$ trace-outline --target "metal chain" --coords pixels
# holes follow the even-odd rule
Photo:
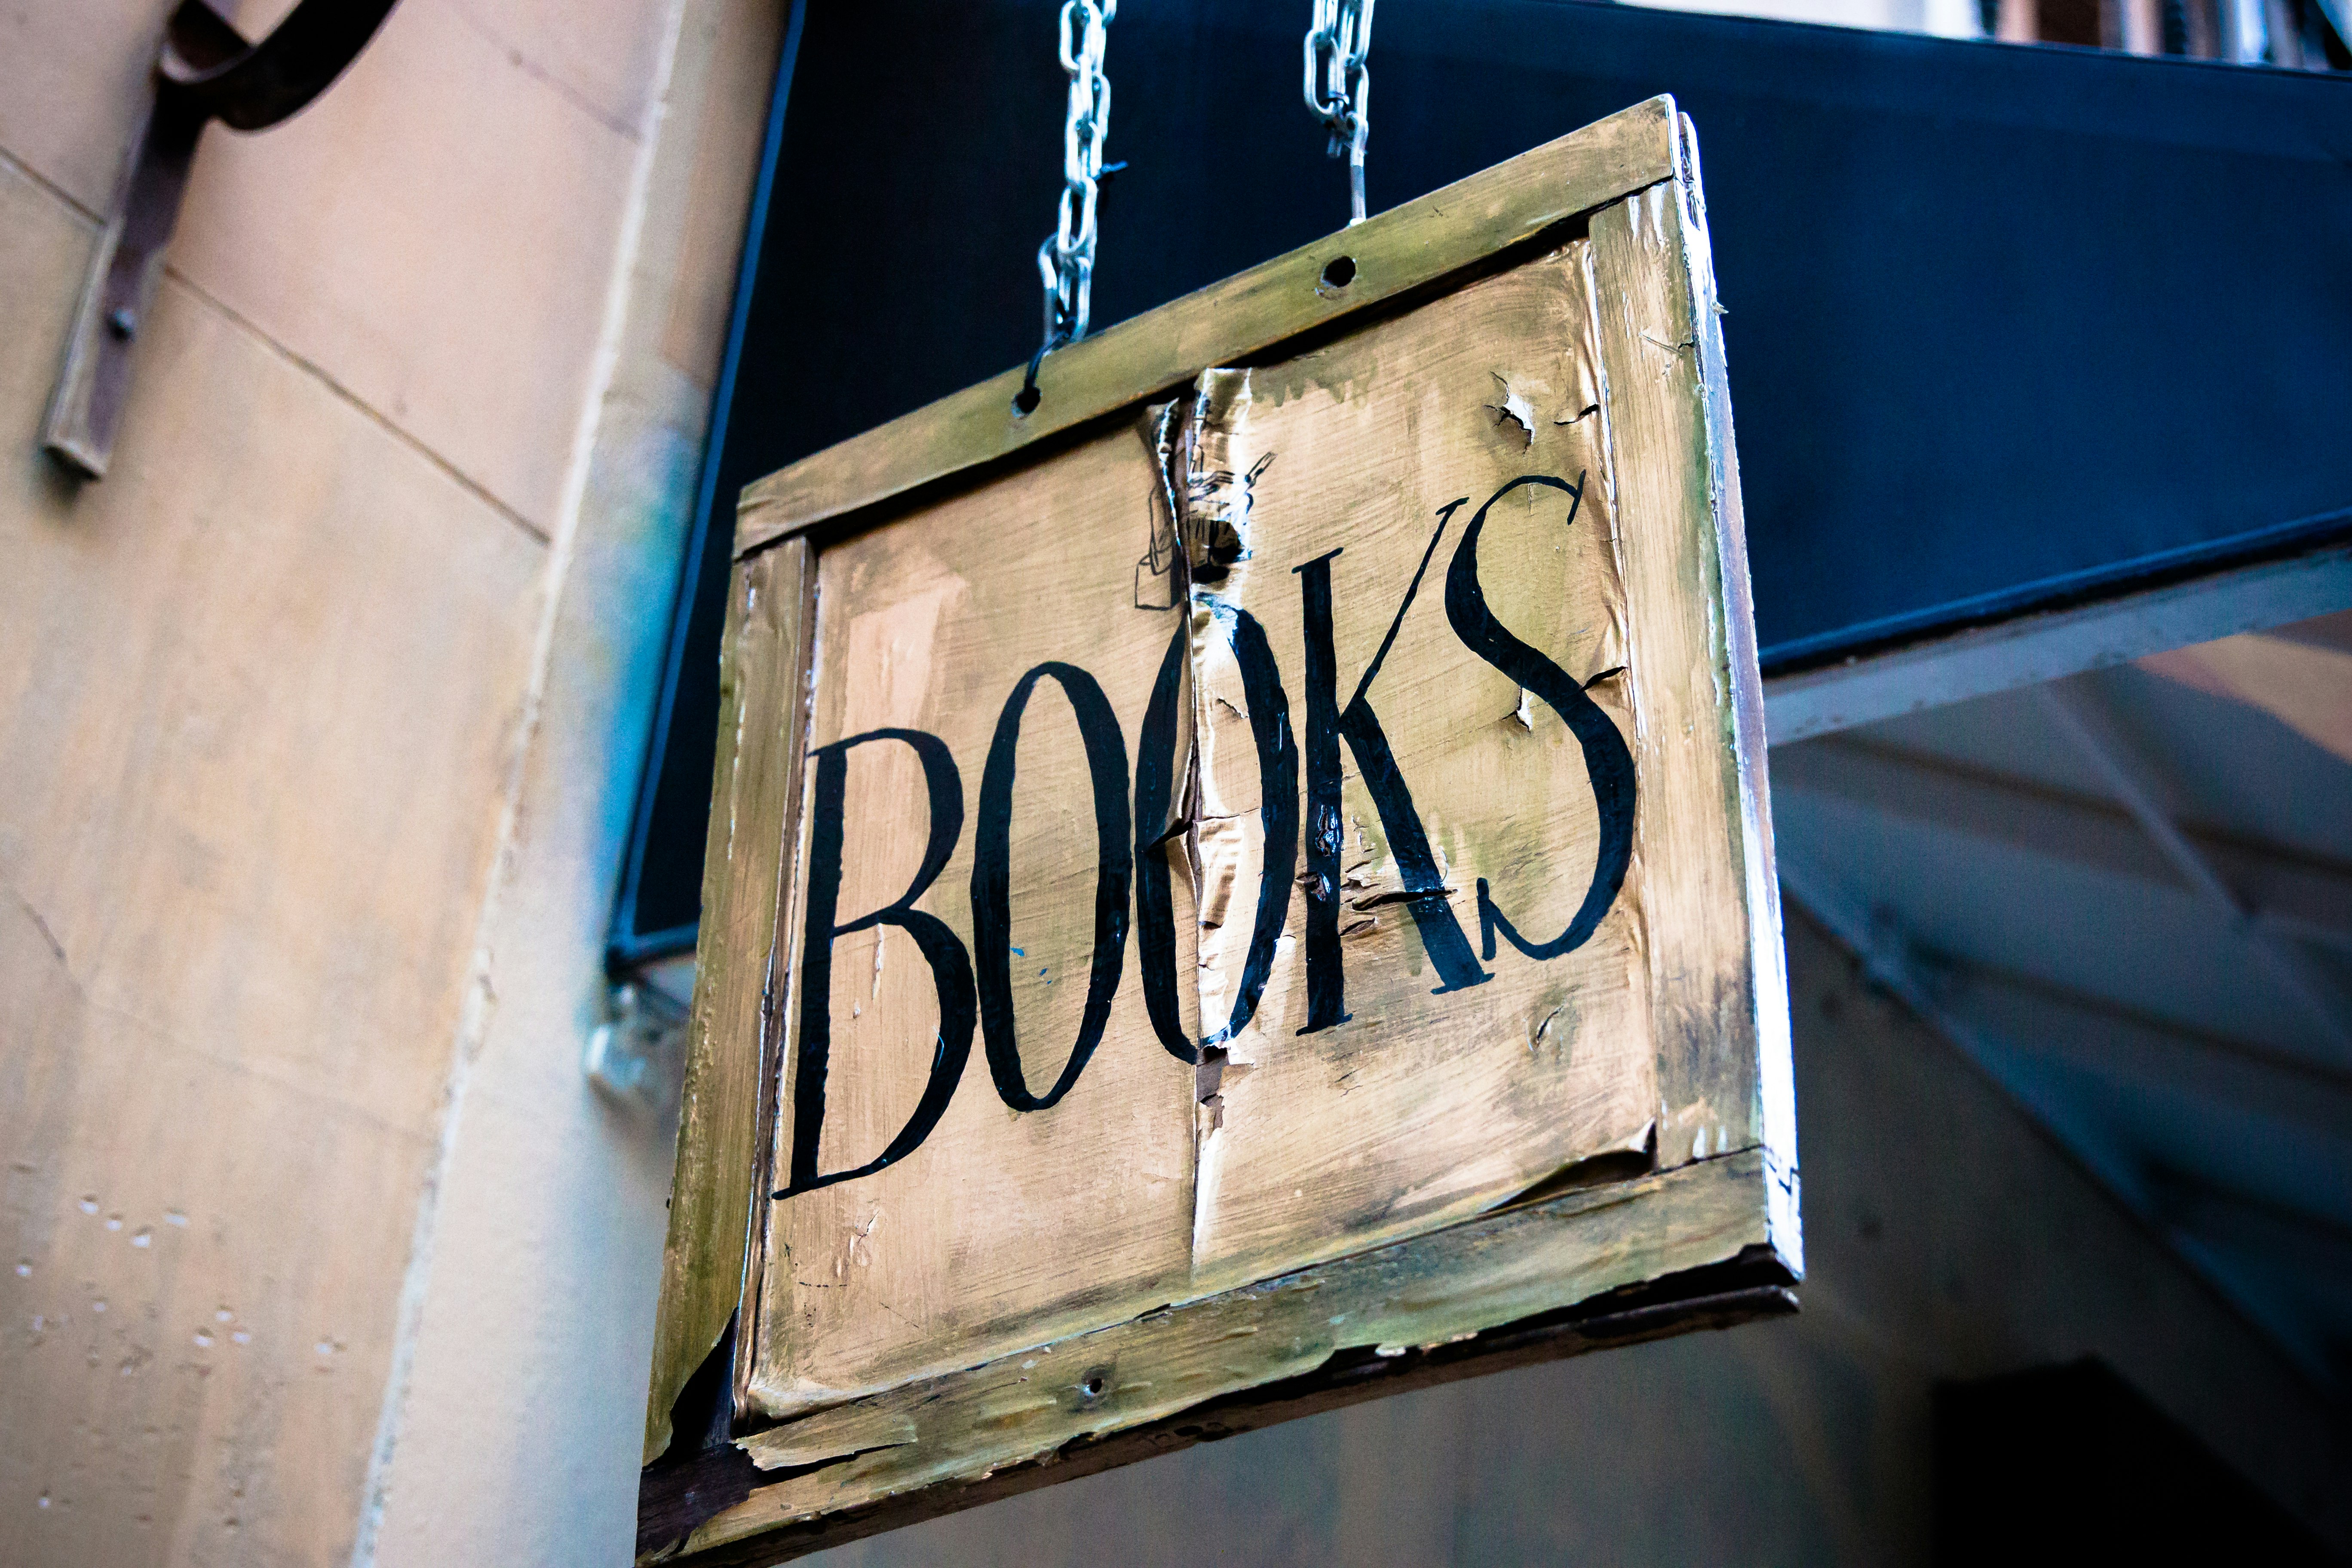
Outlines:
[[[1064,140],[1064,186],[1060,196],[1057,228],[1041,246],[1036,257],[1044,289],[1044,341],[1039,354],[1084,337],[1089,320],[1091,279],[1097,241],[1097,209],[1112,91],[1104,67],[1108,26],[1116,16],[1117,0],[1065,0],[1059,18],[1059,60],[1070,80]]]
[[[1304,94],[1306,104],[1328,130],[1328,156],[1349,159],[1351,196],[1350,226],[1365,221],[1364,159],[1368,128],[1369,72],[1366,67],[1375,0],[1314,0],[1313,21],[1304,41]]]

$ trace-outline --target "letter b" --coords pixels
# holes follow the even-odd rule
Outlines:
[[[790,1182],[772,1195],[778,1200],[877,1172],[912,1152],[940,1122],[969,1058],[976,1016],[974,984],[968,952],[950,929],[937,918],[912,907],[939,877],[961,834],[963,809],[960,774],[945,742],[925,731],[881,728],[813,751],[816,770],[813,792]],[[939,1029],[927,1085],[908,1121],[877,1157],[852,1169],[819,1173],[818,1147],[824,1120],[830,1040],[830,984],[833,944],[840,936],[888,924],[908,932],[932,972],[938,1000]],[[921,866],[906,893],[881,910],[836,924],[842,866],[847,752],[859,745],[880,741],[900,741],[914,749],[923,767],[929,801],[929,835]]]

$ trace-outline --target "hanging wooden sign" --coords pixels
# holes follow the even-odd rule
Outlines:
[[[1048,357],[1025,413],[1015,372],[797,464],[745,491],[740,520],[692,1045],[648,1415],[640,1551],[711,1563],[770,1562],[928,1514],[1375,1393],[1790,1307],[1799,1258],[1787,1022],[1736,463],[1690,126],[1661,98]]]

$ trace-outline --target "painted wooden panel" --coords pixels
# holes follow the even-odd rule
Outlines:
[[[706,1344],[731,1268],[746,1282],[731,1365],[735,1445],[667,1456],[648,1477],[640,1546],[744,1563],[953,1505],[979,1482],[1125,1433],[1128,1457],[1188,1440],[1185,1411],[1241,1402],[1257,1421],[1358,1395],[1349,1357],[1451,1355],[1563,1354],[1601,1341],[1550,1315],[1642,1288],[1646,1331],[1782,1308],[1799,1263],[1786,1027],[1729,420],[1688,128],[1662,100],[1372,223],[1306,251],[1131,323],[1125,360],[1099,347],[1076,384],[1101,412],[1032,437],[980,387],[751,488],[730,656],[739,734],[808,737],[756,779],[727,742],[708,900],[726,910],[747,872],[785,868],[775,923],[705,921],[707,1059],[756,1064],[770,1121],[757,1213],[738,1251],[715,1231],[675,1247],[664,1303],[698,1298]],[[1559,199],[1529,169],[1580,170],[1643,125],[1665,128],[1663,163],[1573,222],[1515,223],[1513,207]],[[792,658],[743,614],[782,552],[814,560],[813,632]],[[698,1149],[690,1102],[681,1189],[741,1180],[733,1138]],[[1169,379],[1165,349],[1239,336],[1269,346]],[[1392,267],[1383,304],[1336,310],[1360,254]],[[1510,240],[1448,260],[1444,203]],[[656,1366],[656,1405],[676,1395],[694,1363],[681,1342]],[[740,1079],[688,1092],[740,1108]]]

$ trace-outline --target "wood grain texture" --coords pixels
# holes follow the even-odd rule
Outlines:
[[[1727,406],[1713,407],[1706,371],[1722,366],[1712,278],[1691,202],[1694,175],[1678,165],[1678,176],[1594,216],[1591,229],[1608,428],[1628,591],[1633,676],[1637,690],[1636,765],[1647,792],[1670,791],[1678,811],[1643,814],[1636,835],[1651,921],[1661,1103],[1657,1157],[1664,1165],[1767,1143],[1768,1129],[1761,1058],[1773,1058],[1779,1103],[1789,1103],[1785,986],[1762,802],[1761,695],[1747,605],[1744,555],[1728,555],[1740,529]],[[1793,1126],[1776,1110],[1770,1125],[1779,1180],[1794,1190]]]
[[[1200,787],[1201,1009],[1211,1026],[1239,1015],[1265,849],[1255,726],[1264,717],[1234,658],[1239,616],[1255,620],[1283,675],[1286,716],[1314,772],[1318,680],[1336,711],[1360,695],[1408,794],[1382,802],[1367,784],[1367,735],[1325,731],[1337,817],[1319,826],[1309,783],[1283,927],[1248,1022],[1223,1042],[1219,1092],[1202,1114],[1192,1286],[1208,1292],[1465,1218],[1596,1154],[1643,1150],[1656,1112],[1643,878],[1601,891],[1608,913],[1575,950],[1540,961],[1504,944],[1481,953],[1481,891],[1536,942],[1559,938],[1586,902],[1608,836],[1589,758],[1559,710],[1466,647],[1456,625],[1461,573],[1475,579],[1494,616],[1589,699],[1620,750],[1641,723],[1628,698],[1625,588],[1618,570],[1582,240],[1295,358],[1204,376],[1190,441],[1188,532],[1239,557],[1192,597]],[[1313,1004],[1318,879],[1334,879],[1327,967],[1341,995],[1319,1013]],[[1623,813],[1673,818],[1683,803],[1658,784],[1628,780]],[[1415,908],[1412,853],[1401,835],[1425,835],[1442,893]],[[1307,581],[1328,587],[1328,619],[1307,607]],[[1318,867],[1313,839],[1336,834],[1337,857]],[[1459,947],[1451,968],[1433,953],[1433,934]]]
[[[669,1447],[671,1411],[681,1391],[719,1343],[746,1296],[747,1244],[764,1195],[763,1137],[772,1123],[769,1003],[780,901],[788,896],[792,870],[784,848],[796,844],[807,717],[805,677],[814,626],[814,561],[804,541],[740,563],[733,574],[722,647],[720,725],[705,870],[698,979],[690,1026],[677,1162],[646,1418],[645,1461],[650,1463]]]
[[[1044,401],[1025,418],[1012,410],[1024,374],[1017,368],[825,450],[746,488],[739,510],[735,546],[740,556],[782,537],[997,458],[1180,385],[1205,368],[1244,361],[1276,342],[1433,282],[1559,223],[1670,176],[1675,167],[1675,113],[1670,98],[1643,102],[1507,162],[1098,333],[1048,356],[1038,379]],[[1355,261],[1353,280],[1337,289],[1323,281],[1326,264],[1343,254]]]
[[[687,1542],[687,1559],[803,1521],[987,1476],[1269,1384],[1308,1376],[1360,1349],[1383,1361],[1451,1346],[1473,1346],[1479,1334],[1659,1277],[1730,1262],[1765,1242],[1762,1159],[1751,1152],[1510,1210],[1413,1241],[1291,1274],[815,1414],[744,1440],[740,1447],[780,1479],[699,1526]],[[778,1561],[829,1542],[779,1542],[745,1561]]]

